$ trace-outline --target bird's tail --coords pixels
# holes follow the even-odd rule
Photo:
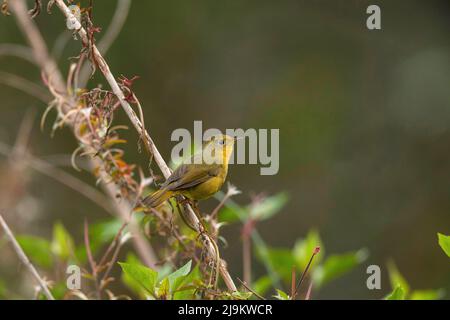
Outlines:
[[[173,191],[169,191],[164,189],[162,189],[155,192],[144,199],[143,202],[144,205],[150,208],[155,208],[159,206],[173,195]]]

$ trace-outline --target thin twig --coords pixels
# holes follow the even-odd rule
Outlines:
[[[302,274],[299,282],[295,290],[294,295],[295,296],[297,295],[299,287],[300,287],[309,269],[314,258],[320,251],[320,247],[316,247],[313,251],[313,252],[309,261],[305,269]]]
[[[22,262],[29,270],[31,274],[35,277],[47,299],[51,300],[55,300],[48,287],[45,281],[39,274],[36,269],[30,261],[20,246],[6,222],[0,213],[0,224],[5,232],[6,236],[11,243],[13,247],[19,258]]]
[[[106,262],[106,260],[115,247],[120,243],[120,238],[122,235],[123,231],[126,227],[128,224],[128,222],[124,222],[119,229],[110,245],[109,246],[100,260],[99,265],[99,266],[103,266]]]
[[[237,195],[241,193],[242,192],[235,187],[235,186],[230,183],[228,183],[228,187],[227,191],[225,195],[210,215],[209,219],[212,220],[213,220],[217,219],[219,211],[220,211],[227,201],[230,198],[235,195]]]
[[[305,298],[305,300],[310,300],[312,292],[313,282],[311,279],[306,295]]]
[[[26,79],[11,73],[0,71],[0,83],[2,83],[9,86],[22,91],[40,100],[45,103],[49,103],[50,97],[44,88]]]
[[[252,293],[257,297],[262,300],[266,300],[265,298],[249,287],[246,282],[241,280],[242,279],[237,278],[237,279],[246,289]]]
[[[33,54],[30,48],[26,46],[14,44],[4,43],[5,44],[0,44],[0,56],[12,56],[23,59],[33,64],[36,64]]]
[[[143,235],[136,220],[137,219],[131,219],[130,216],[133,211],[133,206],[128,202],[117,198],[118,191],[114,184],[108,183],[103,183],[101,186],[108,195],[113,203],[115,204],[116,212],[122,221],[128,223],[128,230],[131,232],[133,244],[143,263],[147,266],[158,270],[158,264],[157,266],[158,259],[156,254],[153,248]],[[101,170],[100,175],[102,180],[107,181],[106,173]]]
[[[98,43],[98,48],[101,53],[105,55],[119,34],[123,27],[127,19],[131,3],[131,0],[118,0],[115,12],[113,17],[105,34]],[[88,64],[84,64],[81,70],[79,80],[79,84],[81,88],[85,87],[89,78],[91,71],[89,68]]]
[[[101,291],[98,276],[97,266],[93,257],[90,245],[89,236],[89,229],[87,220],[85,218],[84,225],[84,240],[89,264],[91,268],[93,278],[95,283],[97,300],[101,300]]]
[[[252,260],[251,249],[251,240],[250,238],[251,234],[251,230],[249,231],[244,231],[242,235],[243,251],[243,271],[244,281],[248,283],[251,283],[251,264]]]
[[[115,263],[117,260],[120,250],[122,247],[122,241],[119,241],[117,244],[113,254],[111,260],[107,263],[108,267],[105,273],[104,273],[100,282],[102,287],[104,285],[102,284],[108,280],[109,273],[110,274],[111,273],[113,266],[114,268]]]

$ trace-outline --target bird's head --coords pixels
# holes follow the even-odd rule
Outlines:
[[[215,163],[228,165],[229,160],[231,156],[236,138],[226,135],[221,134],[212,136],[205,145],[203,149],[203,156],[211,157]]]

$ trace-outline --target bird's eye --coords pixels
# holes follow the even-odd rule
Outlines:
[[[218,144],[220,145],[224,145],[225,143],[225,141],[223,140],[218,140]]]

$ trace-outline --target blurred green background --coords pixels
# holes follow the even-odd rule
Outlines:
[[[229,180],[244,192],[234,199],[241,204],[247,204],[253,195],[263,192],[271,194],[286,190],[290,197],[288,205],[273,219],[258,225],[258,230],[269,245],[276,247],[290,247],[312,227],[320,232],[328,253],[339,253],[366,247],[371,255],[361,267],[325,287],[315,298],[381,298],[389,289],[385,262],[392,258],[414,288],[445,288],[450,293],[450,276],[448,259],[437,244],[436,232],[450,234],[450,3],[446,1],[375,1],[381,6],[382,30],[370,31],[366,28],[366,8],[372,1],[136,1],[132,3],[127,23],[106,56],[114,75],[140,76],[133,86],[144,108],[146,126],[164,157],[169,159],[171,148],[170,135],[175,128],[193,129],[193,120],[202,120],[204,128],[280,128],[280,172],[274,176],[261,176],[257,165],[235,165],[230,168]],[[29,169],[16,174],[2,156],[0,172],[0,208],[17,196],[20,200],[13,211],[8,213],[14,231],[50,237],[53,221],[60,220],[80,240],[84,218],[94,221],[107,217],[106,213],[78,194]],[[25,114],[32,109],[36,115],[30,146],[33,155],[56,160],[55,155],[70,155],[77,145],[67,128],[50,138],[49,124],[44,132],[39,131],[39,119],[46,106],[32,97],[0,83],[0,141],[12,145]],[[58,39],[70,36],[61,15],[55,7],[51,16],[44,12],[35,19],[51,49]],[[242,272],[240,227],[236,225],[222,229],[229,245],[223,252],[233,275],[240,276]],[[16,74],[41,84],[39,71],[31,65],[16,58],[0,56],[0,70]],[[13,17],[0,17],[0,43],[25,43]],[[13,253],[2,254],[0,261],[0,277],[10,284],[22,268]],[[94,1],[94,22],[105,30],[115,10],[115,1]],[[381,265],[383,274],[381,291],[367,289],[365,268],[371,264]],[[59,60],[60,68],[67,70],[68,58],[78,54],[81,43],[69,40]],[[127,159],[146,168],[147,160],[145,154],[139,154],[133,142],[127,145]],[[69,170],[92,184],[96,181],[87,174]],[[211,199],[201,204],[205,211],[215,206],[217,201]],[[103,81],[98,73],[90,83],[90,87]],[[255,262],[255,274],[263,274],[263,268]],[[132,141],[136,141],[136,135],[131,131],[125,135]],[[128,123],[122,111],[120,122]]]

